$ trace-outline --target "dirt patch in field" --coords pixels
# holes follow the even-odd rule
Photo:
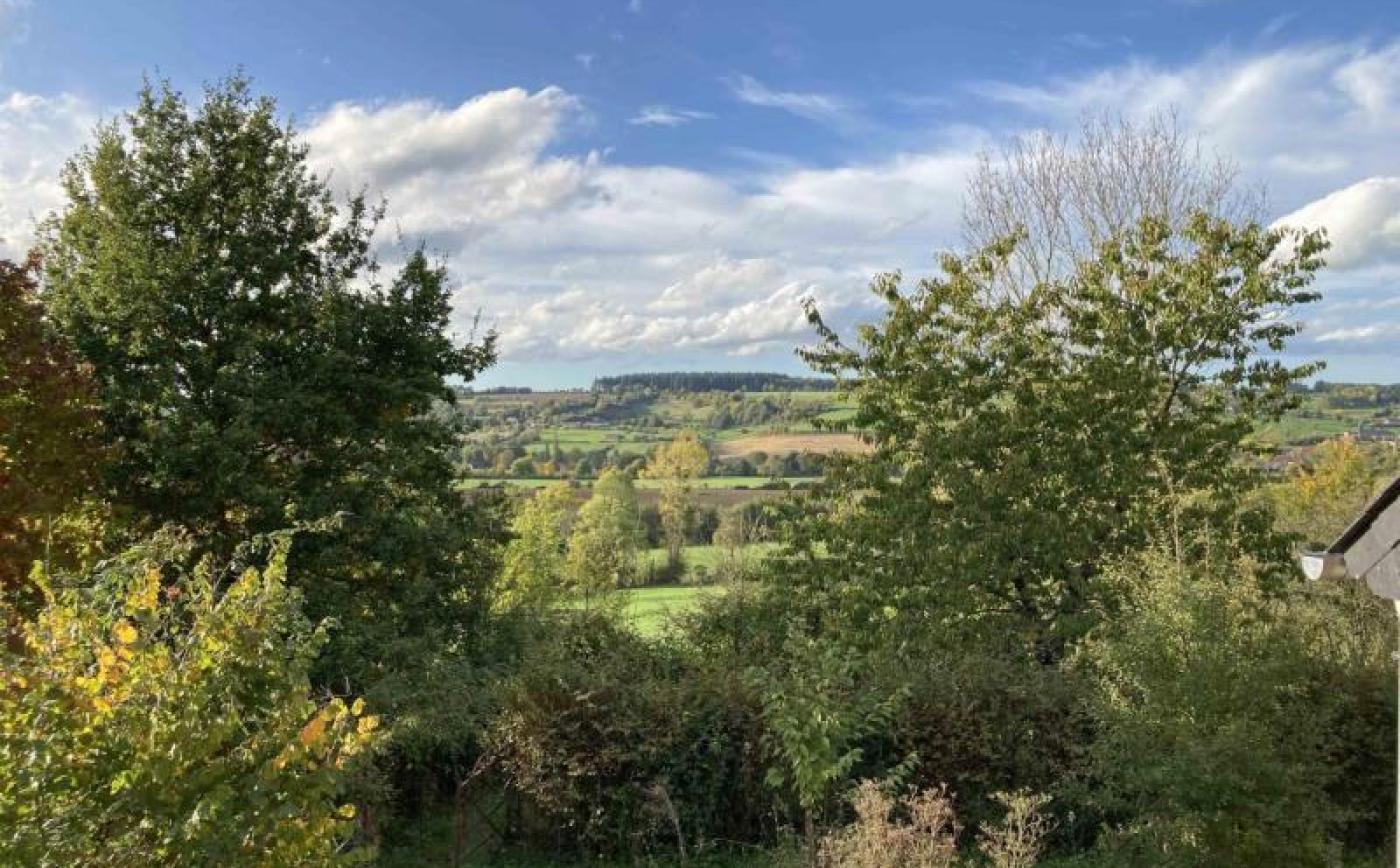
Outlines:
[[[757,435],[739,438],[719,443],[716,450],[720,456],[728,457],[745,456],[759,451],[770,455],[807,452],[825,454],[836,452],[867,452],[871,448],[850,433],[809,433],[805,434],[789,434]]]

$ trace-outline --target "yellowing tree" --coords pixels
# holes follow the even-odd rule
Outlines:
[[[17,638],[0,652],[0,864],[38,866],[326,865],[344,861],[354,830],[354,807],[340,802],[347,762],[377,740],[377,719],[364,714],[361,701],[313,700],[308,672],[325,636],[301,614],[300,595],[285,583],[286,538],[276,541],[266,570],[220,571],[207,559],[188,574],[177,565],[188,555],[188,544],[160,540],[128,553],[66,591],[41,570],[32,577],[45,602],[33,618],[16,611],[8,596],[0,596],[0,622],[11,622]]]
[[[653,453],[646,468],[646,477],[661,480],[660,511],[668,561],[672,566],[679,564],[684,543],[687,520],[692,505],[691,498],[693,480],[703,476],[708,468],[709,452],[693,431],[684,431],[669,443],[657,448]]]
[[[1349,435],[1324,442],[1315,449],[1311,461],[1292,470],[1287,481],[1274,486],[1272,490],[1281,527],[1311,543],[1324,544],[1334,539],[1370,500],[1376,477],[1365,453]]]

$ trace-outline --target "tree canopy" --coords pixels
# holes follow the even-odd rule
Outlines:
[[[806,355],[817,369],[840,377],[858,405],[853,423],[875,447],[871,455],[835,462],[827,496],[839,506],[808,530],[832,555],[813,568],[840,598],[878,619],[904,610],[975,620],[1008,615],[1021,619],[1038,635],[1077,636],[1095,605],[1095,575],[1106,558],[1144,543],[1153,532],[1167,528],[1183,546],[1202,528],[1230,536],[1254,529],[1235,494],[1249,484],[1249,473],[1236,459],[1256,420],[1275,417],[1293,401],[1289,386],[1316,370],[1313,365],[1285,366],[1276,357],[1300,326],[1285,313],[1317,297],[1307,286],[1320,263],[1323,239],[1197,216],[1182,232],[1151,217],[1115,236],[1066,280],[1042,283],[1023,295],[988,292],[1017,241],[1008,238],[968,258],[944,257],[942,276],[923,280],[910,294],[901,291],[899,275],[882,276],[871,287],[887,307],[882,321],[859,328],[855,344],[847,344],[810,309],[823,342]]]
[[[148,525],[175,522],[198,531],[203,544],[225,553],[239,540],[302,520],[340,519],[340,530],[300,543],[292,556],[314,617],[334,615],[345,623],[332,652],[334,674],[363,674],[372,661],[396,657],[391,649],[437,628],[461,631],[474,597],[462,588],[484,585],[489,554],[467,555],[483,534],[450,484],[454,428],[431,408],[454,397],[447,378],[469,380],[494,358],[493,338],[463,344],[449,335],[450,289],[447,272],[420,248],[407,250],[396,269],[381,266],[373,246],[381,210],[358,195],[337,206],[329,186],[308,168],[306,148],[267,97],[254,97],[246,80],[236,77],[210,87],[195,106],[164,83],[145,86],[134,111],[98,129],[95,142],[71,161],[62,177],[68,203],[42,229],[45,301],[96,379],[108,440],[119,447],[108,472],[111,497]]]

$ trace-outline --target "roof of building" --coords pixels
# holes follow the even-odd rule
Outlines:
[[[1355,542],[1365,535],[1378,517],[1400,498],[1400,477],[1397,477],[1369,504],[1358,517],[1327,550],[1329,553],[1345,554]]]

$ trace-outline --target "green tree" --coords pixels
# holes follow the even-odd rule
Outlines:
[[[999,292],[995,285],[1014,238],[967,258],[944,257],[942,274],[904,293],[898,274],[879,277],[872,288],[887,307],[882,321],[859,328],[857,344],[848,345],[810,309],[822,343],[805,355],[817,369],[840,377],[857,405],[853,421],[874,451],[830,462],[823,511],[801,528],[798,551],[813,552],[820,542],[828,557],[803,559],[799,574],[813,578],[818,598],[840,603],[827,608],[876,624],[901,616],[969,625],[1010,617],[1041,652],[1050,654],[1092,623],[1099,595],[1096,577],[1105,558],[1141,547],[1156,528],[1167,527],[1184,546],[1200,539],[1193,527],[1252,538],[1257,556],[1287,566],[1267,517],[1249,513],[1239,496],[1256,482],[1238,460],[1243,443],[1260,420],[1275,418],[1294,401],[1287,387],[1316,370],[1314,365],[1286,366],[1276,357],[1299,328],[1286,312],[1317,297],[1308,287],[1325,245],[1320,236],[1230,224],[1200,214],[1179,234],[1152,218],[1115,237],[1064,281],[1039,284],[1024,295]]]
[[[448,335],[450,296],[447,273],[418,249],[408,250],[402,265],[387,275],[371,250],[380,211],[357,196],[338,208],[325,182],[308,170],[306,147],[278,117],[272,99],[252,97],[246,80],[234,78],[208,89],[196,107],[165,85],[145,87],[133,112],[98,129],[95,142],[72,159],[62,176],[68,204],[41,231],[46,297],[57,320],[97,379],[108,438],[122,446],[108,473],[114,499],[151,523],[179,522],[214,551],[228,552],[238,540],[301,520],[343,515],[342,529],[297,547],[294,569],[314,617],[333,615],[342,622],[324,661],[326,678],[364,679],[386,661],[411,660],[407,647],[452,642],[478,612],[492,559],[480,517],[451,489],[454,431],[432,407],[455,397],[445,378],[470,379],[493,358],[493,341],[460,345]]]
[[[563,587],[565,572],[565,548],[568,537],[567,529],[574,502],[572,490],[566,483],[558,483],[547,487],[521,501],[511,524],[513,537],[506,547],[500,588],[495,602],[504,609],[522,606],[545,607],[556,599]]]
[[[8,865],[64,866],[326,865],[345,861],[355,827],[353,806],[341,802],[349,762],[378,739],[376,718],[363,713],[362,703],[311,699],[310,667],[326,635],[301,614],[300,594],[286,583],[287,537],[276,540],[264,571],[217,565],[208,557],[187,571],[188,543],[157,538],[78,578],[79,588],[64,588],[75,578],[35,573],[43,607],[31,618],[14,611],[10,596],[0,596],[0,620],[18,624],[19,647],[0,649],[0,861]]]
[[[622,531],[634,538],[634,545],[641,545],[642,530],[639,501],[631,476],[615,468],[610,468],[602,473],[593,486],[593,496],[611,498],[617,502]]]
[[[889,693],[872,686],[864,656],[837,641],[816,640],[795,632],[788,637],[778,661],[750,670],[748,676],[761,692],[768,751],[773,759],[764,779],[769,786],[795,795],[802,812],[804,833],[809,849],[816,846],[816,820],[840,785],[847,782],[862,757],[861,739],[887,726],[906,695],[902,689]]]
[[[636,573],[638,548],[641,535],[640,518],[636,496],[629,479],[619,471],[609,470],[598,482],[591,497],[581,506],[568,546],[568,574],[573,585],[587,595],[624,586],[630,583]]]

